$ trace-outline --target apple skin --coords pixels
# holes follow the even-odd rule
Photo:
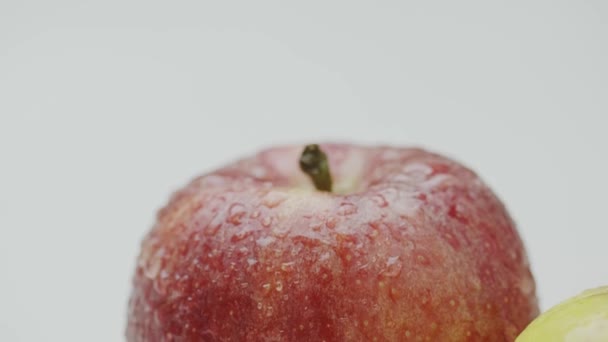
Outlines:
[[[572,342],[603,342],[608,341],[608,286],[605,286],[587,290],[575,296],[560,303],[549,310],[543,313],[532,322],[521,334],[516,340],[518,342],[557,342],[561,341]]]
[[[514,224],[502,203],[474,172],[452,160],[421,149],[322,143],[321,148],[326,152],[334,181],[334,193],[316,191],[310,180],[297,166],[303,146],[288,146],[272,148],[197,178],[174,194],[167,206],[158,212],[156,223],[143,241],[133,281],[126,334],[129,341],[512,341],[538,313],[534,279],[530,271],[525,249]]]

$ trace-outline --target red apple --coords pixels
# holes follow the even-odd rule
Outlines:
[[[513,222],[502,203],[474,172],[454,161],[420,149],[326,144],[321,146],[293,146],[272,148],[195,179],[173,196],[168,205],[159,212],[156,224],[143,241],[134,279],[126,333],[128,341],[396,341],[414,340],[449,341],[512,341],[538,313],[535,286],[524,247]]]

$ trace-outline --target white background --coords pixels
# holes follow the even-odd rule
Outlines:
[[[140,240],[171,192],[194,176],[265,146],[291,142],[344,141],[423,146],[459,159],[477,171],[506,202],[528,247],[543,309],[584,289],[608,283],[608,159],[608,3],[603,1],[476,3],[458,1],[385,3],[323,2],[232,3],[227,2],[25,1],[1,0],[0,5],[0,341],[122,341],[131,279]]]

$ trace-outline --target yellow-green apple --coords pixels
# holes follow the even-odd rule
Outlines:
[[[522,333],[516,340],[518,342],[604,342],[608,341],[608,286],[588,290],[555,306],[535,319]]]
[[[530,271],[525,249],[513,221],[502,203],[474,172],[450,159],[421,149],[338,144],[273,147],[196,178],[176,193],[158,214],[156,223],[143,241],[133,282],[126,333],[128,341],[434,341],[512,341],[538,313],[534,279]]]

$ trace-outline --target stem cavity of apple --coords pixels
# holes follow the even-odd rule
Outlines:
[[[302,171],[310,177],[317,190],[321,191],[332,192],[332,180],[329,168],[328,160],[326,155],[317,144],[312,144],[305,147],[300,157],[299,164]]]

